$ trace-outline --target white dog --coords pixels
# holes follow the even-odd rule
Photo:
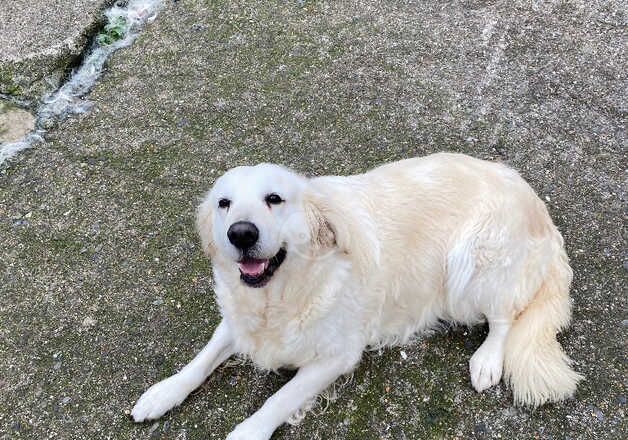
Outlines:
[[[197,224],[204,250],[212,259],[217,299],[224,317],[207,346],[183,370],[153,386],[143,394],[131,412],[135,422],[156,418],[181,403],[215,368],[234,353],[246,354],[261,368],[295,367],[299,372],[250,417],[238,425],[227,440],[267,440],[277,427],[342,375],[353,371],[366,347],[405,343],[414,335],[436,325],[439,319],[467,325],[488,321],[490,334],[469,361],[472,386],[480,392],[498,383],[503,375],[511,386],[516,404],[534,406],[572,396],[581,377],[573,371],[555,336],[570,320],[569,288],[572,274],[560,235],[542,201],[517,173],[506,166],[456,154],[439,154],[388,164],[356,176],[307,178],[282,167],[269,164],[234,168],[218,179],[198,210]]]

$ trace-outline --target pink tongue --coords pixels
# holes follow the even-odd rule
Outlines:
[[[263,273],[267,266],[268,260],[245,260],[247,261],[240,262],[239,265],[241,272],[247,275],[255,276],[259,275]]]

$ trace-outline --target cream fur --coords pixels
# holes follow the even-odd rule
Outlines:
[[[247,355],[261,368],[274,369],[284,366],[300,368],[299,374],[252,416],[237,427],[228,439],[265,439],[303,405],[342,374],[352,371],[366,347],[408,342],[411,337],[436,325],[439,319],[470,325],[487,320],[490,335],[470,360],[471,382],[478,392],[498,383],[503,373],[513,390],[516,403],[534,406],[572,396],[581,377],[570,369],[570,362],[554,336],[569,323],[571,302],[568,293],[572,275],[560,235],[541,200],[514,169],[458,154],[438,154],[388,164],[360,176],[307,178],[275,165],[234,168],[218,180],[199,208],[197,222],[204,250],[212,257],[217,297],[223,316],[224,339],[210,341],[206,350],[217,353],[203,364],[204,371],[189,381],[188,389],[212,371],[216,359],[235,352]],[[240,281],[237,265],[238,255],[225,237],[228,226],[238,220],[252,221],[260,230],[259,248],[270,258],[284,245],[288,255],[265,288],[253,289]],[[271,208],[263,203],[265,193],[278,192],[287,201]],[[217,200],[224,196],[233,200],[229,210],[217,209]],[[135,420],[145,420],[155,412],[134,410]],[[149,400],[158,406],[157,394],[153,391]],[[168,401],[168,388],[159,397]],[[181,403],[178,394],[171,406]],[[145,399],[142,408],[152,407]]]

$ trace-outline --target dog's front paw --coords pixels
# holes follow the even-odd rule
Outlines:
[[[469,362],[471,381],[473,386],[477,392],[481,392],[489,388],[494,385],[498,384],[501,379],[503,364],[503,355],[499,349],[488,345],[486,347],[484,344],[474,353]]]
[[[131,414],[135,422],[141,422],[147,420],[158,418],[166,412],[176,406],[180,405],[190,392],[182,381],[175,375],[156,384],[150,387],[139,399],[132,410]]]
[[[227,436],[226,440],[269,440],[272,434],[272,431],[269,432],[265,427],[253,422],[249,420],[245,420],[245,421],[236,426],[236,428]]]

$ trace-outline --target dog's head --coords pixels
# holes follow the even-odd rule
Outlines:
[[[204,251],[220,264],[231,264],[239,269],[240,278],[243,283],[251,287],[261,287],[270,282],[276,272],[287,259],[320,257],[322,249],[333,249],[335,241],[334,232],[319,210],[307,200],[305,194],[310,180],[278,165],[261,164],[256,166],[242,166],[230,170],[218,179],[198,209],[197,224]]]

